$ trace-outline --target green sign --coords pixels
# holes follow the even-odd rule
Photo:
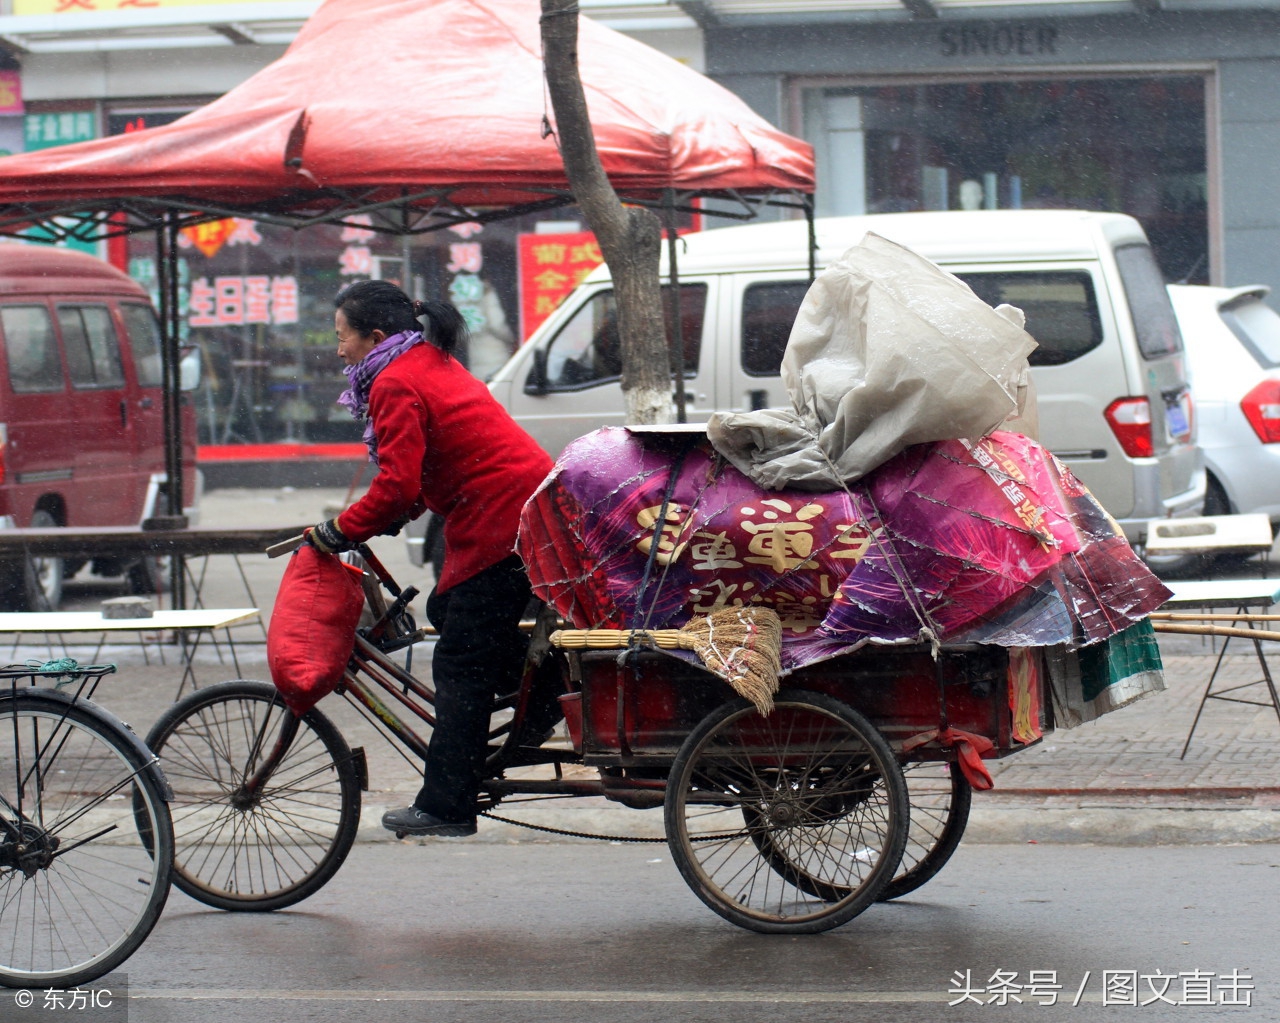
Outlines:
[[[92,111],[31,113],[24,115],[24,151],[41,150],[97,138],[96,119]],[[70,240],[59,244],[96,256],[101,256],[100,243]],[[34,227],[24,235],[35,241],[50,241],[50,233]]]
[[[97,137],[95,118],[91,111],[75,111],[31,114],[24,115],[24,150],[29,151],[45,149],[72,143],[90,140]]]

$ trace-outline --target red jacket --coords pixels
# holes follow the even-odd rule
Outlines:
[[[549,473],[553,461],[493,398],[486,386],[433,344],[418,344],[391,362],[375,379],[369,393],[369,415],[376,433],[379,470],[366,495],[339,516],[338,527],[349,540],[365,541],[407,515],[415,518],[426,509],[445,516],[445,566],[437,587],[440,593],[512,555],[522,506]]]

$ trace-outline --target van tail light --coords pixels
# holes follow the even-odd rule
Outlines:
[[[1280,442],[1280,380],[1270,379],[1263,381],[1250,390],[1240,402],[1243,413],[1260,440],[1264,443]]]
[[[0,422],[0,484],[5,483],[7,478],[7,424]]]
[[[1132,458],[1154,456],[1154,448],[1150,404],[1146,397],[1130,397],[1117,399],[1108,406],[1104,413],[1107,422],[1125,454]]]

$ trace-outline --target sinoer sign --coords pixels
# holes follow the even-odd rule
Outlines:
[[[939,51],[943,57],[996,56],[1000,57],[1021,56],[1031,57],[1056,55],[1058,51],[1059,31],[1053,24],[1036,23],[1030,24],[1014,23],[996,24],[980,23],[972,25],[959,25],[943,27],[938,33]]]

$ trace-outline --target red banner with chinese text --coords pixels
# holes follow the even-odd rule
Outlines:
[[[523,234],[518,237],[518,262],[521,320],[521,340],[526,340],[585,276],[604,261],[593,233],[588,231],[562,234]]]

